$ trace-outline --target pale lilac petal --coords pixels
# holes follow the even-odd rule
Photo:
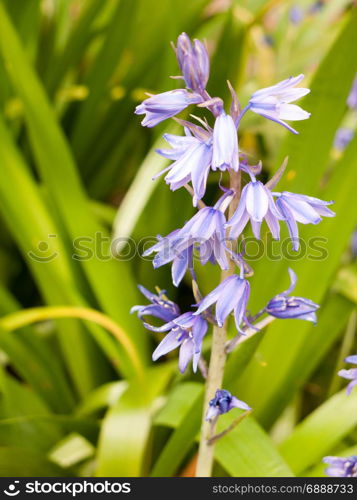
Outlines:
[[[214,256],[217,262],[221,268],[223,270],[227,270],[229,266],[228,263],[226,251],[225,247],[222,240],[218,240],[216,237],[213,241],[213,248]]]
[[[207,147],[205,152],[202,156],[200,162],[192,169],[191,174],[191,179],[193,190],[194,190],[193,205],[197,206],[198,201],[203,198],[206,190],[207,179],[209,174],[211,161],[212,157],[212,149]]]
[[[210,240],[205,242],[199,246],[200,261],[202,265],[204,265],[213,258],[214,258],[213,253],[213,241],[212,239]]]
[[[157,299],[157,295],[151,292],[143,286],[142,285],[138,285],[138,288],[141,293],[151,302],[156,300]]]
[[[299,87],[301,88],[293,88],[282,92],[279,96],[281,100],[285,103],[289,103],[299,99],[310,93],[310,89]]]
[[[229,281],[226,285],[224,291],[219,297],[217,301],[216,308],[216,316],[217,322],[219,326],[223,326],[224,322],[227,317],[233,310],[240,298],[244,288],[243,281],[236,277],[237,279]]]
[[[326,474],[331,477],[344,477],[345,475],[345,470],[342,468],[338,468],[335,466],[331,467],[328,467],[325,471]]]
[[[198,308],[194,315],[197,315],[201,313],[210,307],[213,303],[217,301],[220,295],[221,290],[224,289],[224,282],[223,282],[219,285],[213,290],[198,304]]]
[[[228,227],[233,227],[230,231],[230,238],[237,238],[241,233],[244,229],[249,220],[249,215],[246,209],[246,205],[247,189],[248,185],[246,185],[242,191],[240,200],[237,208],[235,212],[231,218],[226,225]]]
[[[307,112],[298,106],[297,105],[289,104],[284,104],[280,106],[279,117],[282,120],[289,120],[296,121],[308,119],[311,115],[311,113]]]
[[[284,295],[289,295],[292,293],[296,286],[297,280],[297,276],[293,269],[289,268],[288,267],[288,271],[291,283],[288,289],[281,294]]]
[[[304,224],[310,224],[308,223],[317,224],[322,220],[317,211],[310,205],[307,202],[289,198],[285,201],[287,201],[290,210],[294,217],[297,222]]]
[[[204,240],[209,240],[215,232],[217,225],[216,216],[215,218],[216,210],[210,207],[206,207],[199,210],[195,216],[184,226],[183,230],[180,234],[184,232],[192,237]],[[188,228],[185,227],[188,226]]]
[[[297,135],[298,131],[282,120],[279,119],[276,115],[276,113],[268,112],[265,110],[259,108],[251,107],[252,111],[253,111],[268,119],[269,119],[283,126],[293,133]]]
[[[186,151],[176,162],[171,165],[171,170],[165,178],[166,182],[169,184],[172,182],[176,182],[186,177],[191,175],[192,170],[195,168],[196,164],[201,162],[202,155],[205,155],[207,146],[203,143],[197,141],[196,143],[189,147]]]
[[[230,405],[233,409],[233,407],[248,411],[249,411],[252,409],[248,404],[243,401],[240,400],[234,396],[232,396],[232,399]]]
[[[282,125],[297,135],[297,131],[288,125],[284,120],[303,120],[309,118],[311,114],[295,105],[290,103],[300,98],[309,93],[309,89],[301,88],[292,88],[304,78],[303,74],[296,77],[290,78],[270,87],[256,91],[252,96],[249,102],[249,107],[252,111],[261,115]]]
[[[145,100],[135,109],[135,113],[140,115],[143,114],[147,114],[141,123],[144,126],[153,127],[164,120],[174,116],[191,104],[196,104],[203,101],[202,97],[198,94],[190,93],[186,90],[182,89],[175,90],[166,92],[152,96]]]
[[[190,247],[185,251],[183,252],[173,260],[172,269],[172,277],[173,283],[177,288],[182,280],[186,272],[187,268],[191,265],[192,261],[192,247]]]
[[[197,143],[197,139],[194,137],[190,135],[190,136],[185,135],[183,136],[173,134],[169,134],[167,133],[163,135],[164,139],[169,143],[172,148],[186,150],[187,148],[188,147]]]
[[[337,214],[330,209],[325,206],[312,204],[311,205],[321,217],[333,217]]]
[[[357,375],[356,378],[348,384],[347,388],[346,389],[347,395],[350,395],[353,389],[357,384]]]
[[[298,227],[295,219],[292,213],[286,203],[279,197],[276,203],[284,218],[288,229],[289,234],[293,244],[294,251],[298,251],[299,247],[299,236]]]
[[[234,312],[235,320],[236,327],[239,332],[244,333],[242,330],[240,326],[245,316],[246,312],[247,304],[249,299],[250,291],[250,286],[249,282],[245,281],[244,284],[243,291],[242,289],[241,297],[237,304]]]
[[[219,408],[214,406],[209,406],[206,415],[205,420],[208,421],[212,420],[217,417],[220,413]]]
[[[193,362],[193,371],[196,372],[197,370],[199,360],[201,355],[202,343],[203,339],[206,334],[208,329],[208,325],[206,321],[202,318],[199,315],[193,326],[192,331],[194,347]]]
[[[213,132],[213,146],[212,169],[215,170],[219,169],[223,171],[229,168],[237,171],[239,167],[238,148],[238,141],[236,128],[232,117],[222,112],[216,119]]]
[[[269,188],[265,186],[265,191],[268,197],[269,203],[269,210],[271,211],[272,215],[278,219],[282,219],[282,217],[280,213],[275,204],[275,202],[271,192]]]
[[[352,355],[345,358],[345,362],[355,364],[357,364],[357,355]]]
[[[272,235],[275,240],[279,240],[280,236],[280,226],[279,221],[272,213],[269,209],[265,217],[267,224]]]
[[[272,86],[261,89],[257,91],[252,95],[252,99],[259,98],[266,96],[278,94],[284,91],[289,88],[293,87],[298,84],[304,79],[304,75],[302,73],[296,77],[290,77]]]
[[[235,212],[227,224],[227,227],[233,226],[240,222],[241,219],[246,211],[246,201],[248,185],[246,185],[243,189],[241,195],[241,197],[239,201],[238,206]]]
[[[186,312],[181,315],[173,320],[174,323],[179,326],[183,329],[186,329],[191,328],[197,319],[193,314],[192,312]]]
[[[260,239],[261,228],[262,222],[254,221],[256,220],[251,220],[251,224],[253,233],[256,239]]]
[[[345,370],[347,369],[341,369],[343,370],[339,370],[338,375],[346,379],[351,380],[357,378],[357,369],[351,369]]]
[[[180,346],[181,342],[181,341],[177,339],[180,338],[180,334],[176,331],[170,331],[172,332],[168,333],[157,347],[153,353],[152,357],[153,361],[155,361],[162,356],[175,349]]]
[[[230,231],[230,238],[237,238],[242,232],[247,224],[249,220],[249,215],[247,211],[244,211],[243,215],[235,225],[233,225]]]
[[[152,331],[156,332],[161,333],[168,331],[176,327],[175,323],[172,320],[167,323],[161,326],[156,327],[146,322],[143,322],[144,327],[149,330]]]
[[[181,373],[184,373],[189,363],[193,356],[194,352],[194,345],[191,339],[187,337],[183,342],[180,348],[179,355],[179,369]]]
[[[317,323],[317,316],[315,312],[309,312],[311,313],[302,314],[298,316],[298,319],[305,320],[311,322],[315,324]]]
[[[253,221],[261,222],[265,216],[268,210],[269,206],[269,199],[266,193],[264,186],[259,180],[255,182],[250,182],[248,185],[246,197],[246,208]]]
[[[236,279],[236,275],[234,275],[227,278],[221,283],[205,297],[204,298],[199,304],[199,306],[197,310],[194,314],[194,315],[198,315],[199,314],[208,308],[215,302],[216,302],[225,288],[229,282]]]

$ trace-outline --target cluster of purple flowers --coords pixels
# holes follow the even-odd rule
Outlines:
[[[165,181],[173,191],[185,186],[192,195],[193,206],[198,207],[197,213],[180,228],[165,236],[158,236],[155,244],[146,251],[145,255],[155,254],[153,264],[155,268],[171,263],[173,285],[178,286],[188,270],[195,282],[194,255],[198,254],[201,266],[209,262],[218,264],[222,270],[232,269],[232,264],[239,267],[239,273],[230,272],[220,284],[204,297],[196,295],[197,301],[190,311],[182,313],[177,305],[168,299],[164,291],[154,294],[141,287],[142,292],[151,304],[133,307],[148,330],[167,333],[153,353],[153,361],[179,347],[179,369],[183,373],[192,359],[194,372],[199,366],[203,341],[210,323],[221,327],[232,313],[237,331],[243,336],[248,328],[257,328],[254,323],[263,314],[282,319],[302,319],[315,323],[318,305],[306,298],[290,296],[296,284],[296,274],[290,269],[291,287],[269,300],[265,308],[253,317],[247,311],[250,289],[243,255],[232,251],[230,243],[240,237],[249,221],[255,238],[259,239],[264,220],[274,239],[280,238],[280,223],[286,224],[295,251],[299,248],[298,224],[317,224],[325,217],[333,217],[334,213],[327,207],[333,202],[286,191],[278,192],[274,190],[280,175],[265,184],[256,178],[258,168],[248,164],[246,156],[239,151],[238,128],[245,113],[252,111],[283,126],[293,133],[298,132],[286,122],[309,119],[310,114],[293,102],[309,93],[309,89],[298,87],[305,75],[291,77],[275,85],[254,92],[242,112],[236,95],[229,83],[232,99],[230,113],[226,113],[222,99],[210,96],[206,88],[209,78],[209,58],[204,44],[197,40],[191,41],[185,33],[179,36],[175,50],[177,58],[185,88],[152,95],[136,108],[136,114],[144,115],[142,126],[152,127],[193,105],[206,109],[212,114],[212,123],[205,119],[199,119],[195,122],[175,118],[183,127],[183,135],[164,134],[169,147],[156,152],[173,162],[158,175],[166,174]],[[207,180],[211,170],[234,174],[240,171],[247,180],[241,192],[219,186],[223,192],[214,206],[206,206],[203,201],[206,190]],[[249,410],[249,406],[225,390],[218,388],[215,397],[210,401],[206,419],[212,420],[234,408]],[[350,386],[357,384],[356,370],[344,370],[342,376],[352,379]],[[164,323],[157,327],[147,321],[147,315],[159,319]],[[237,200],[235,210],[226,215],[233,200]],[[350,362],[357,362],[352,356]]]

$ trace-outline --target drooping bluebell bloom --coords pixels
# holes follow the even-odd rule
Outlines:
[[[210,421],[214,419],[220,415],[228,412],[234,408],[237,408],[248,411],[252,409],[245,403],[234,396],[227,390],[220,389],[217,390],[214,398],[209,402],[209,406],[206,415],[206,420]]]
[[[206,48],[201,41],[195,39],[192,44],[190,39],[186,33],[183,33],[178,37],[176,51],[177,59],[185,81],[186,87],[196,92],[201,93],[205,90],[209,75],[210,63]]]
[[[153,362],[169,352],[179,347],[180,348],[179,357],[179,370],[183,373],[186,369],[191,359],[193,363],[193,371],[196,372],[201,352],[202,342],[207,331],[208,325],[206,320],[200,316],[195,315],[191,312],[187,312],[160,327],[155,327],[146,323],[143,324],[149,330],[157,332],[168,332],[164,338],[155,350],[152,356]]]
[[[235,238],[239,236],[250,219],[254,236],[259,240],[262,222],[265,219],[274,239],[279,239],[280,230],[279,219],[283,218],[276,207],[270,190],[259,181],[254,180],[250,182],[243,188],[238,206],[234,214],[227,224],[227,227],[231,227],[230,237]]]
[[[326,217],[334,217],[335,213],[326,206],[333,204],[333,201],[324,201],[314,197],[285,191],[281,193],[272,193],[276,198],[276,205],[280,213],[283,217],[287,225],[288,229],[293,244],[293,248],[296,252],[299,248],[299,235],[297,222],[304,224],[316,224],[321,222],[323,216]]]
[[[302,319],[316,323],[317,320],[316,315],[316,311],[320,306],[308,299],[300,297],[289,296],[295,288],[297,280],[297,276],[293,270],[289,268],[289,272],[291,283],[289,288],[285,291],[277,295],[269,301],[265,309],[266,312],[272,316],[282,319]]]
[[[347,105],[348,105],[350,109],[357,109],[357,75],[356,73],[350,93],[347,100]]]
[[[348,380],[351,380],[347,387],[347,394],[350,395],[352,390],[357,384],[357,368],[347,369],[343,369],[338,372],[338,375]],[[356,364],[357,366],[357,355],[353,355],[346,358],[345,357],[345,362],[347,363]]]
[[[354,134],[354,131],[348,128],[344,127],[337,129],[337,131],[334,140],[334,148],[338,150],[339,151],[344,151],[353,138]]]
[[[225,230],[224,228],[226,221],[224,214],[216,207],[204,207],[197,212],[183,227],[180,231],[179,235],[184,240],[192,244],[197,244],[200,252],[200,259],[202,266],[209,261],[218,263],[222,269],[228,269],[228,263],[226,255],[225,236]]]
[[[325,471],[328,476],[335,477],[357,477],[357,456],[343,457],[328,456],[323,458],[323,462],[330,465]]]
[[[175,191],[191,181],[194,193],[193,200],[193,205],[197,206],[198,201],[204,196],[206,188],[207,178],[210,170],[212,159],[212,132],[196,125],[194,129],[196,136],[192,135],[188,128],[185,129],[186,136],[178,136],[170,134],[165,134],[164,138],[172,147],[172,149],[161,149],[157,150],[158,153],[167,158],[175,162],[155,176],[155,178],[169,170],[165,178],[166,183],[170,185],[170,190]]]
[[[136,305],[131,308],[131,313],[136,312],[139,318],[141,319],[145,316],[152,316],[162,320],[166,322],[170,321],[174,319],[180,315],[180,310],[178,305],[172,301],[167,298],[165,290],[160,290],[158,294],[155,294],[151,292],[144,287],[140,285],[138,287],[141,292],[151,303],[147,305]]]
[[[298,132],[286,123],[284,120],[293,121],[304,120],[310,117],[310,114],[298,106],[290,103],[308,94],[310,90],[306,88],[293,88],[302,81],[305,75],[302,74],[296,77],[291,77],[273,86],[262,89],[257,91],[252,95],[247,108],[261,115],[282,125],[297,135]]]
[[[159,235],[157,237],[158,242],[143,253],[143,258],[156,252],[157,253],[153,261],[153,265],[155,269],[172,261],[172,266],[171,270],[172,274],[172,279],[175,286],[178,286],[185,274],[188,268],[192,268],[193,262],[193,244],[188,246],[183,245],[183,240],[178,235],[181,229],[177,229],[168,234],[167,236],[163,237]]]
[[[235,322],[237,330],[244,335],[244,332],[241,326],[243,320],[247,325],[251,326],[246,315],[246,308],[250,293],[250,285],[248,281],[242,277],[235,274],[228,277],[206,296],[198,305],[198,310],[193,314],[197,315],[208,309],[216,302],[216,314],[215,314],[218,326],[222,327],[226,319],[231,312],[234,311]]]
[[[173,282],[177,287],[188,268],[192,268],[193,249],[194,245],[198,247],[201,264],[204,265],[209,261],[218,263],[222,269],[228,269],[228,263],[226,254],[225,233],[225,226],[226,220],[224,215],[220,208],[222,203],[229,193],[225,193],[218,201],[214,207],[205,207],[201,209],[180,229],[174,231],[164,238],[159,237],[159,242],[144,252],[144,257],[156,251],[157,253],[153,261],[154,268],[157,268],[172,261],[173,263],[172,272]]]
[[[228,169],[238,171],[239,167],[238,142],[237,131],[233,118],[222,110],[218,117],[216,119],[213,132],[213,146],[212,169],[224,171]]]
[[[182,111],[191,104],[197,104],[204,101],[198,93],[192,93],[184,89],[178,89],[176,90],[168,91],[163,93],[151,96],[138,105],[135,110],[135,114],[142,115],[142,114],[147,114],[141,123],[143,126],[152,127],[165,120],[174,116]]]

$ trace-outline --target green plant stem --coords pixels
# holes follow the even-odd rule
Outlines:
[[[209,442],[211,436],[215,434],[216,423],[212,424],[205,419],[206,412],[209,402],[214,396],[217,389],[221,388],[223,380],[226,356],[227,320],[222,327],[214,326],[213,333],[211,355],[206,382],[202,422],[201,433],[196,471],[196,477],[210,477],[212,471],[214,456],[214,442]],[[239,202],[241,187],[241,177],[240,172],[231,172],[230,179],[230,187],[235,191],[235,196],[232,201],[229,208],[229,216],[232,216]],[[230,261],[229,269],[222,271],[221,278],[221,282],[229,276],[234,274],[235,266],[234,262]]]

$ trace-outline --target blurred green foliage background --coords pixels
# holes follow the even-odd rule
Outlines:
[[[141,249],[147,240],[179,227],[193,212],[188,194],[182,191],[171,193],[162,180],[150,181],[166,162],[154,153],[164,131],[175,130],[175,123],[165,123],[153,130],[143,129],[132,110],[146,95],[175,88],[178,82],[168,77],[178,72],[171,44],[182,31],[206,41],[212,60],[209,94],[228,98],[226,79],[230,80],[244,106],[254,90],[303,72],[311,92],[301,105],[312,113],[310,121],[298,123],[299,137],[292,134],[252,113],[243,120],[239,146],[253,162],[262,159],[266,177],[276,170],[284,156],[289,155],[288,171],[278,187],[334,200],[337,217],[301,231],[304,240],[318,236],[328,253],[323,260],[312,251],[273,260],[266,255],[253,262],[251,310],[257,310],[272,296],[286,288],[289,264],[299,275],[297,293],[321,304],[318,326],[292,320],[275,323],[236,350],[229,359],[224,386],[253,407],[254,413],[217,444],[215,474],[238,476],[324,475],[320,459],[326,454],[357,454],[357,391],[347,398],[342,380],[335,376],[346,355],[356,350],[357,269],[350,243],[357,220],[357,138],[342,152],[333,147],[335,133],[341,126],[356,127],[356,114],[345,105],[357,70],[357,15],[354,1],[206,0],[0,0],[0,312],[0,476],[132,476],[143,475],[166,476],[193,473],[202,408],[202,378],[198,375],[178,375],[175,356],[153,365],[150,355],[159,338],[145,331],[129,309],[142,301],[135,284],[164,288],[183,308],[193,301],[188,282],[173,290],[168,267],[156,270],[133,249]],[[218,283],[217,271],[211,265],[198,270],[200,285],[206,293]],[[112,234],[118,239],[131,238],[115,259],[110,248]],[[217,178],[213,173],[207,196],[208,203],[216,197]],[[299,7],[301,20],[292,19],[291,7]],[[222,428],[235,416],[222,416]]]

